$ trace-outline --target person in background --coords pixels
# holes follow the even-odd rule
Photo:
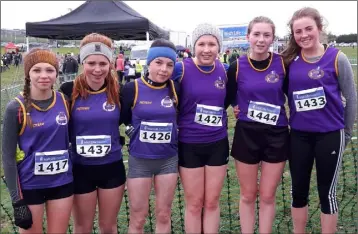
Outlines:
[[[116,69],[119,80],[119,83],[122,83],[124,74],[124,55],[122,54],[118,54],[118,57],[116,61]]]
[[[130,82],[131,79],[135,79],[135,69],[134,67],[129,60],[128,56],[127,58],[126,56],[124,63],[124,78],[126,82],[126,83]]]
[[[223,56],[224,60],[225,65],[226,64],[229,64],[229,58],[230,50],[226,50]]]
[[[236,49],[234,49],[229,59],[229,65],[235,61],[239,58],[239,54],[238,54]]]
[[[63,64],[62,71],[64,75],[64,80],[65,82],[70,81],[74,79],[78,71],[78,64],[76,60],[72,57],[70,53],[68,53],[66,58]]]
[[[140,78],[142,76],[143,68],[143,67],[140,63],[140,59],[138,59],[136,60],[135,69],[135,76],[136,78]]]

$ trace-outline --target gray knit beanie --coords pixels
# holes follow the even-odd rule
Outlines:
[[[215,37],[217,39],[219,47],[219,50],[221,50],[222,46],[222,36],[221,32],[218,28],[211,24],[207,23],[202,23],[204,24],[199,24],[194,30],[192,34],[192,44],[194,48],[197,41],[201,36],[206,35],[211,35]]]

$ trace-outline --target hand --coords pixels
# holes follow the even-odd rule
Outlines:
[[[15,221],[15,225],[23,229],[27,229],[26,230],[32,227],[33,222],[32,218],[32,214],[30,210],[26,204],[25,204],[24,200],[20,200],[15,203],[13,203],[14,215]]]
[[[350,143],[351,139],[351,135],[345,132],[345,142],[344,149],[346,149],[347,145]]]
[[[238,116],[240,111],[238,105],[237,105],[233,107],[233,112],[236,119],[238,119]]]

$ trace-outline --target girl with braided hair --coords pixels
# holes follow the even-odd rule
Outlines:
[[[119,85],[116,72],[112,64],[113,54],[113,45],[111,39],[101,34],[93,33],[84,37],[80,45],[80,58],[83,65],[83,71],[74,81],[63,83],[59,89],[71,98],[71,119],[69,127],[70,134],[72,159],[74,164],[74,208],[73,212],[74,218],[74,233],[91,233],[93,226],[97,203],[98,199],[100,233],[117,233],[117,217],[122,200],[126,178],[122,156],[119,131],[120,121],[120,110]]]
[[[23,92],[7,105],[4,118],[2,149],[2,158],[6,181],[14,209],[15,224],[20,228],[20,233],[42,233],[42,228],[45,204],[46,204],[47,228],[47,233],[65,233],[69,223],[73,200],[73,186],[72,165],[69,155],[69,143],[68,124],[69,116],[67,102],[64,95],[52,89],[58,74],[58,66],[56,55],[49,51],[37,48],[30,51],[24,58],[25,82]]]

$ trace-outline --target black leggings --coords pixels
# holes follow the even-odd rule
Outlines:
[[[122,83],[123,77],[123,71],[117,70],[118,80],[119,78],[119,83]]]
[[[338,179],[339,171],[344,151],[345,143],[344,130],[340,130],[324,133],[318,133],[304,132],[295,130],[291,130],[290,139],[290,147],[289,164],[292,181],[292,207],[297,208],[305,207],[308,203],[311,173],[314,161],[316,165],[317,184],[322,213],[327,214],[333,214],[338,212],[338,207],[336,195],[336,190]]]

